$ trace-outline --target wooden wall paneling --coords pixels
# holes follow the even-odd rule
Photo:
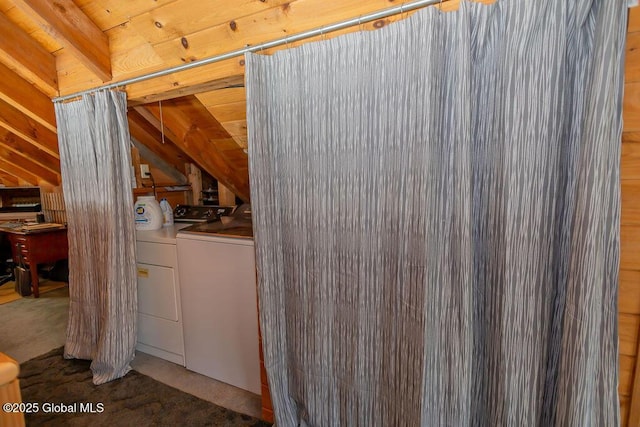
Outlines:
[[[629,34],[640,31],[640,11],[639,7],[629,8],[628,34]]]
[[[629,33],[627,37],[626,48],[625,78],[626,83],[640,82],[640,32],[635,33]]]
[[[638,367],[637,356],[636,358],[633,381],[632,382],[631,398],[621,398],[621,412],[627,418],[621,418],[623,422],[627,421],[626,425],[633,427],[636,427],[640,425],[640,370]],[[640,341],[638,341],[636,336],[636,345],[639,347],[636,351],[636,355],[640,353]],[[620,338],[622,342],[622,334]],[[622,355],[622,348],[621,353]]]
[[[35,145],[40,149],[59,159],[57,135],[46,127],[31,118],[4,101],[0,100],[0,127],[4,128],[15,134],[21,138]]]
[[[640,180],[621,180],[621,225],[633,225],[640,226]],[[640,265],[638,267],[640,270]]]
[[[26,79],[35,83],[48,94],[56,93],[58,87],[55,57],[3,14],[0,13],[0,61],[12,68],[16,68],[18,73]],[[29,55],[24,54],[29,51]]]
[[[630,8],[626,49],[625,80],[623,107],[624,132],[622,137],[621,158],[621,224],[620,235],[621,241],[619,287],[619,328],[620,350],[620,390],[621,425],[640,427],[640,366],[638,366],[638,326],[634,326],[630,320],[635,320],[634,316],[638,316],[640,311],[640,54],[640,8]],[[628,354],[630,347],[635,344],[637,353],[633,358]],[[630,329],[636,327],[635,337]]]
[[[624,138],[635,137],[636,133],[623,133],[623,140],[621,152],[621,178],[623,182],[629,180],[640,180],[640,143],[630,142]],[[638,134],[639,138],[640,134]]]
[[[622,225],[621,227],[620,266],[620,270],[636,270],[640,269],[640,226],[630,225]]]
[[[623,114],[623,132],[636,132],[640,131],[640,82],[635,82],[633,83],[626,83],[624,87]]]
[[[619,350],[621,355],[633,356],[634,358],[637,354],[638,340],[640,325],[640,315],[621,313],[619,313]]]
[[[619,313],[635,314],[640,315],[640,266],[638,270],[621,270],[619,277]]]
[[[620,425],[624,427],[625,426],[631,425],[632,424],[628,423],[630,408],[631,399],[627,396],[620,396],[620,420],[621,424]]]
[[[0,65],[0,99],[1,99],[47,128],[53,132],[56,132],[56,126],[54,106],[49,96],[40,91],[34,86],[13,71],[1,64]]]
[[[619,358],[619,364],[620,368],[619,375],[619,386],[618,390],[620,396],[630,397],[632,393],[633,385],[635,364],[636,358],[632,356],[620,355]]]

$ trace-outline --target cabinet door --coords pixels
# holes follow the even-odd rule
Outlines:
[[[172,321],[178,321],[178,314],[177,293],[175,275],[175,271],[173,268],[141,263],[137,263],[138,301],[138,312],[142,314],[153,316]]]

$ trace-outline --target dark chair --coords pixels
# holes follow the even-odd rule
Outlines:
[[[0,286],[10,281],[14,281],[14,264],[12,254],[11,244],[6,234],[7,233],[0,233]]]

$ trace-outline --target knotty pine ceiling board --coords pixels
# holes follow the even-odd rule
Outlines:
[[[20,185],[18,178],[3,171],[0,171],[0,182],[6,186],[7,187],[11,187]]]
[[[25,140],[5,129],[0,127],[0,143],[1,143],[13,150],[21,153],[29,157],[30,159],[55,173],[60,174],[60,163],[59,159],[42,150],[35,145]]]
[[[44,49],[50,53],[55,52],[62,49],[62,45],[54,38],[41,28],[35,20],[22,10],[11,0],[0,0],[0,10],[4,15],[38,42]]]
[[[0,157],[0,170],[19,179],[19,180],[23,181],[29,185],[38,185],[43,180],[32,173],[17,166],[13,163],[3,159],[5,158]]]
[[[246,100],[241,102],[213,105],[205,105],[207,109],[218,121],[223,122],[235,121],[242,120],[246,120]],[[200,98],[197,94],[196,97]]]
[[[11,148],[0,141],[0,157],[5,161],[9,162],[18,167],[35,175],[39,178],[54,186],[60,185],[60,174],[52,171],[35,162],[23,153],[10,149]]]
[[[200,93],[196,95],[202,104],[206,107],[221,105],[246,101],[246,91],[244,86],[235,88],[222,89]]]
[[[227,0],[212,0],[206,1],[178,0],[159,7],[132,18],[130,22],[137,32],[154,45],[164,42],[179,39],[209,28],[223,25],[233,30],[238,20],[250,16],[275,8],[293,3],[297,0],[271,0],[267,1],[253,0],[234,0],[232,4]]]
[[[104,31],[108,30],[129,21],[142,14],[176,1],[177,0],[74,0],[80,9],[88,16]]]
[[[328,2],[319,0],[297,0],[282,4],[275,2],[264,2],[268,7],[261,6],[260,11],[247,16],[240,16],[243,10],[228,6],[236,4],[227,2],[226,8],[235,13],[238,18],[205,29],[187,33],[171,39],[154,43],[149,41],[150,37],[130,22],[107,30],[112,50],[114,79],[119,80],[141,74],[139,69],[124,68],[132,64],[119,59],[138,49],[130,44],[133,39],[143,43],[150,43],[153,50],[162,60],[162,65],[153,66],[154,61],[142,61],[148,65],[143,72],[156,71],[244,47],[247,44],[254,44],[279,38],[300,31],[310,29],[377,10],[395,6],[394,2],[387,0],[349,0]],[[236,58],[228,64],[212,64],[206,73],[191,72],[189,78],[183,72],[172,78],[164,79],[165,83],[157,90],[145,85],[146,90],[140,89],[143,94],[156,93],[183,85],[202,83],[211,78],[222,78],[229,75],[243,73],[243,58]],[[98,85],[97,80],[86,79],[86,73],[79,64],[61,53],[58,59],[59,77],[61,93],[70,93]],[[146,55],[151,55],[147,45],[142,49]],[[132,97],[139,97],[141,93],[134,93]],[[157,32],[155,25],[149,29]],[[233,70],[225,72],[224,67]],[[241,5],[247,2],[237,2]],[[357,31],[358,27],[350,30]],[[171,7],[172,3],[164,7]]]
[[[45,151],[55,157],[59,159],[57,135],[53,132],[31,118],[0,99],[0,127],[8,130],[25,140],[35,145],[39,148]]]
[[[104,82],[111,80],[111,60],[108,36],[71,0],[57,0],[53,2],[49,0],[13,0],[18,8],[25,12],[42,28],[62,45],[67,50],[73,52],[74,56]]]
[[[1,99],[38,122],[53,132],[57,132],[56,126],[54,106],[49,97],[15,72],[9,69],[0,63],[0,98]]]
[[[43,47],[6,16],[0,13],[0,61],[18,72],[22,77],[31,82],[35,83],[49,91],[56,91],[58,87],[57,80],[55,58]]]

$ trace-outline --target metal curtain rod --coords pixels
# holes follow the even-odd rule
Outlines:
[[[53,98],[53,102],[60,102],[102,90],[106,90],[140,82],[174,73],[179,72],[243,55],[246,53],[259,51],[287,44],[301,40],[343,29],[356,25],[360,25],[369,22],[436,4],[442,3],[442,0],[420,0],[365,15],[325,26],[316,29],[305,31],[294,35],[232,51],[160,71],[154,72],[113,83],[63,96]]]

